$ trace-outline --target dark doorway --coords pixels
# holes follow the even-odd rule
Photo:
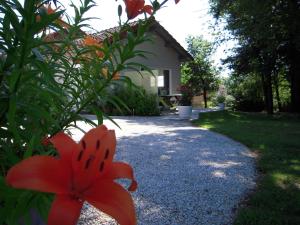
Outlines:
[[[158,92],[159,96],[165,96],[170,94],[170,84],[169,86],[170,78],[170,71],[168,70],[163,70],[161,75],[158,76]]]

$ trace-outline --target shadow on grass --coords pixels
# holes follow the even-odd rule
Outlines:
[[[246,208],[241,209],[234,224],[243,225],[300,225],[300,119],[294,116],[270,116],[258,114],[227,112],[212,112],[214,113],[201,114],[200,119],[194,122],[198,125],[226,135],[246,145],[255,151],[259,151],[258,169],[261,173],[261,181],[258,186],[257,190],[251,197]]]

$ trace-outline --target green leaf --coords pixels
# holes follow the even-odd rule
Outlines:
[[[11,74],[9,78],[9,88],[11,93],[14,93],[16,90],[15,89],[18,82],[19,82],[20,76],[21,71],[19,69],[15,69]]]
[[[1,3],[5,10],[4,9],[4,14],[9,18],[9,22],[10,22],[13,28],[16,33],[16,34],[20,39],[20,35],[22,35],[22,26],[20,25],[18,17],[14,11],[15,10],[12,10],[11,6],[6,3],[6,1],[1,1]]]
[[[92,112],[96,115],[98,122],[98,126],[103,124],[103,115],[102,111],[98,109],[98,108],[93,106],[92,108]]]
[[[120,129],[122,128],[113,120],[113,118],[108,115],[104,114],[104,117],[108,119],[109,120],[114,124]]]
[[[40,135],[36,134],[33,134],[29,142],[29,144],[24,153],[23,158],[23,159],[27,159],[25,158],[31,157],[35,147],[40,143],[41,143],[42,139],[41,141]]]
[[[9,107],[7,117],[8,121],[8,125],[9,131],[13,133],[16,143],[20,143],[21,138],[20,137],[17,126],[16,121],[17,102],[16,96],[14,95],[10,97],[9,103]]]
[[[60,11],[52,14],[48,14],[44,13],[45,14],[40,14],[40,18],[41,18],[39,22],[36,22],[34,26],[31,26],[31,29],[28,31],[31,32],[32,34],[36,34],[39,33],[43,30],[50,26],[50,25],[55,26],[61,28],[59,25],[54,23],[57,19],[59,19],[64,12],[65,11]]]

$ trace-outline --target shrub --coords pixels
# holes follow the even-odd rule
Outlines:
[[[184,84],[180,86],[179,86],[178,90],[180,91],[181,95],[179,102],[179,105],[184,106],[191,106],[192,102],[192,99],[194,95],[193,90],[191,86],[191,83],[186,83],[188,84]]]
[[[225,103],[226,97],[223,95],[217,95],[216,100],[218,103]]]
[[[112,102],[107,102],[102,105],[103,109],[107,114],[112,115],[127,115],[150,116],[156,116],[160,114],[158,103],[158,96],[155,94],[147,93],[146,90],[141,87],[125,84],[119,86],[114,90],[113,90],[115,98],[117,99],[117,101],[123,103],[117,105]]]
[[[234,105],[236,100],[235,99],[232,95],[227,95],[225,100],[225,104],[227,109],[233,109]]]
[[[263,111],[264,109],[264,105],[262,89],[260,78],[257,74],[252,74],[246,77],[234,76],[233,76],[228,79],[227,84],[228,94],[229,94],[233,96],[235,100],[232,105],[232,109],[240,111],[257,112]]]
[[[221,103],[225,103],[226,97],[222,95],[220,95],[217,93],[211,93],[210,97],[212,105],[213,106],[217,106]]]

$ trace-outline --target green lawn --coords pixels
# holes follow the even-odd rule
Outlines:
[[[252,150],[258,152],[257,169],[260,175],[257,190],[250,197],[246,204],[247,206],[240,209],[235,220],[235,225],[300,225],[300,121],[299,117],[291,116],[268,116],[263,114],[243,113],[221,111],[201,114],[200,119],[194,122],[195,124],[223,134],[246,145]]]

